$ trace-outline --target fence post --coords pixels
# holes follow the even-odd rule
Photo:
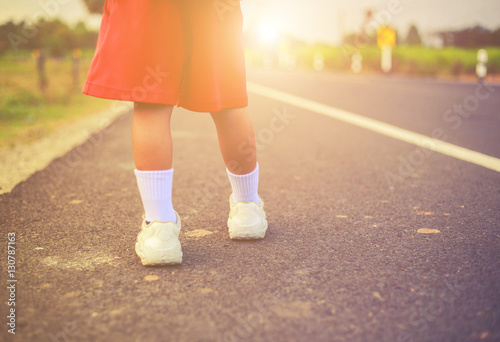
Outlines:
[[[478,78],[478,82],[482,83],[487,74],[487,67],[488,55],[486,50],[484,49],[480,49],[477,54],[477,58],[476,73]]]
[[[38,82],[40,90],[40,91],[45,92],[48,86],[48,82],[46,74],[46,70],[45,68],[46,62],[45,53],[43,49],[36,49],[32,51],[32,56],[36,61],[38,77]]]
[[[323,54],[319,53],[316,53],[313,58],[313,66],[314,70],[318,71],[322,71],[324,68],[324,58]]]
[[[72,66],[73,86],[74,89],[78,89],[78,88],[80,84],[80,61],[82,54],[82,50],[80,49],[74,49],[72,53],[72,62],[73,60]]]
[[[357,52],[356,52],[352,55],[351,60],[351,68],[352,72],[357,74],[361,72],[362,70],[362,58],[363,60],[361,53]]]

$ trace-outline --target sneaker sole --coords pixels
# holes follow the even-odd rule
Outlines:
[[[180,244],[174,247],[166,249],[154,249],[150,247],[146,247],[140,248],[140,244],[136,241],[136,254],[140,257],[141,261],[144,266],[152,266],[173,265],[177,265],[182,263],[182,252]]]
[[[228,219],[227,226],[228,224],[230,238],[236,240],[255,240],[264,238],[268,227],[268,223],[265,219],[262,225],[262,223],[250,226],[240,226],[236,224],[232,224],[231,219]]]

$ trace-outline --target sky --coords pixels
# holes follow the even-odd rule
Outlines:
[[[312,43],[322,42],[334,44],[340,42],[343,33],[360,32],[368,8],[372,10],[378,23],[386,23],[398,29],[405,36],[411,24],[415,23],[423,35],[441,30],[456,29],[478,25],[493,29],[500,28],[500,0],[242,0],[242,8],[245,19],[245,29],[257,31],[263,27],[282,33],[288,33],[302,40]],[[38,16],[42,15],[49,18],[59,17],[71,24],[83,19],[90,27],[98,28],[101,16],[89,14],[81,0],[0,0],[0,23],[13,19],[18,20],[25,19],[31,21]]]

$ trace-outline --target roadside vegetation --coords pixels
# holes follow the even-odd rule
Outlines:
[[[82,95],[81,91],[93,54],[97,38],[97,31],[89,30],[82,21],[71,27],[58,19],[47,21],[42,19],[36,23],[18,22],[7,22],[0,26],[0,151],[21,144],[32,142],[86,115],[91,115],[110,106],[110,101]],[[393,61],[392,74],[429,77],[475,75],[478,48],[486,46],[488,54],[488,74],[500,74],[500,30],[491,31],[478,27],[443,33],[444,48],[424,48],[416,27],[412,27],[404,39],[398,36],[398,44],[393,50]],[[266,45],[250,37],[246,37],[247,47],[246,53],[248,65],[297,69],[314,69],[314,60],[321,56],[322,70],[344,72],[351,72],[353,56],[362,57],[360,73],[380,73],[381,53],[376,44],[376,36],[362,36],[363,44],[354,44],[360,39],[359,34],[346,35],[340,46],[306,44],[290,37],[280,37],[278,41]],[[85,0],[90,11],[101,12],[103,0]]]
[[[46,87],[42,91],[38,76],[36,61],[30,52],[23,51],[14,55],[6,54],[0,59],[0,151],[20,144],[29,143],[49,134],[55,129],[60,128],[74,121],[83,116],[96,113],[110,105],[109,101],[86,96],[81,93],[85,76],[91,61],[91,51],[85,52],[79,60],[78,77],[77,81],[73,78],[74,66],[73,57],[69,55],[64,57],[46,59]]]
[[[325,45],[304,45],[290,47],[283,47],[279,49],[247,49],[247,57],[250,64],[260,66],[266,65],[266,61],[273,60],[273,65],[287,67],[287,60],[291,58],[295,67],[301,69],[313,69],[314,56],[320,53],[323,57],[325,70],[340,71],[350,71],[353,53],[359,53],[362,58],[362,72],[381,72],[381,50],[376,46],[366,46],[362,48],[354,48],[348,45],[337,47]],[[467,49],[454,47],[436,48],[429,48],[421,46],[396,46],[393,50],[393,67],[391,73],[396,74],[418,76],[447,76],[458,77],[462,75],[475,75],[478,49]],[[488,74],[495,74],[500,73],[500,47],[488,47],[484,49],[488,52]]]

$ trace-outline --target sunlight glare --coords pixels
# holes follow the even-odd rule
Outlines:
[[[260,39],[265,43],[269,43],[267,44],[273,43],[277,40],[279,35],[278,32],[277,27],[271,23],[266,22],[261,24],[259,30]]]

